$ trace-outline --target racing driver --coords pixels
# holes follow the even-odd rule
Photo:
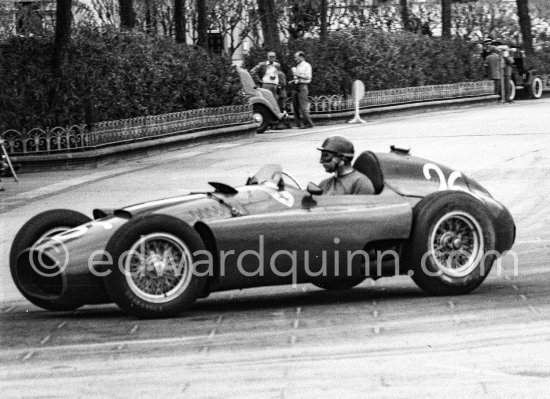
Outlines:
[[[321,151],[320,161],[327,173],[334,173],[333,176],[322,181],[319,185],[325,195],[336,195],[357,194],[366,195],[375,193],[373,185],[371,181],[367,176],[356,170],[351,165],[354,155],[354,147],[351,141],[344,137],[340,136],[331,136],[324,140],[322,146],[316,149]]]

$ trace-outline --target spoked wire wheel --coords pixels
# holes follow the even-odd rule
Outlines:
[[[449,190],[433,193],[423,198],[413,209],[413,227],[410,241],[406,243],[404,250],[404,258],[409,264],[411,277],[420,288],[434,295],[460,295],[470,292],[481,284],[490,271],[493,263],[497,256],[494,252],[496,240],[494,228],[489,214],[483,203],[469,193]]]
[[[142,236],[130,249],[124,263],[125,276],[129,288],[136,296],[148,302],[159,304],[169,302],[181,295],[189,286],[192,275],[192,253],[186,244],[175,235],[157,232]]]
[[[456,211],[446,214],[438,220],[433,229],[430,240],[430,251],[433,255],[434,263],[441,272],[451,277],[458,277],[468,275],[472,270],[476,268],[483,254],[484,243],[482,229],[476,219],[466,212]]]

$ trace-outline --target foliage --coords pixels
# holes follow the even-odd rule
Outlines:
[[[207,107],[214,107],[242,103],[239,78],[229,60],[201,50],[197,50],[170,40],[135,32],[125,32],[82,28],[73,36],[69,51],[70,57],[65,80],[56,79],[51,70],[52,38],[48,36],[20,37],[14,36],[0,45],[0,73],[3,77],[0,81],[0,130],[11,128],[20,129],[40,126],[47,127],[120,119]]]
[[[287,75],[294,63],[293,54],[300,49],[306,53],[306,58],[313,68],[313,79],[310,91],[311,95],[330,94],[338,94],[349,92],[352,80],[359,79],[363,81],[367,90],[378,90],[392,88],[452,83],[483,79],[485,73],[482,62],[472,45],[460,39],[447,40],[404,32],[392,34],[374,29],[358,29],[353,31],[332,33],[324,45],[316,38],[291,40],[287,47],[276,50],[284,71]],[[260,61],[265,59],[265,49],[254,49],[245,60],[245,67],[250,68]]]
[[[526,69],[535,69],[537,74],[541,74],[550,75],[550,45],[540,48],[532,55],[528,55],[524,62]]]

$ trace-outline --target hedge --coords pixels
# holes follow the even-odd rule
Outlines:
[[[52,37],[11,37],[0,45],[0,130],[10,129],[29,129],[35,127],[49,127],[112,120],[181,111],[191,109],[239,104],[244,101],[241,95],[239,76],[229,60],[205,51],[176,43],[172,40],[151,36],[137,32],[126,32],[85,28],[74,33],[69,51],[70,57],[64,78],[57,78],[52,71]]]
[[[484,78],[485,72],[481,58],[475,53],[474,45],[459,39],[448,40],[405,32],[399,33],[390,33],[374,29],[363,29],[346,32],[331,32],[325,44],[320,43],[319,39],[313,38],[290,41],[288,45],[273,50],[277,52],[284,71],[288,74],[294,63],[293,54],[299,50],[306,52],[306,59],[313,67],[313,80],[309,90],[312,95],[331,94],[341,94],[350,91],[352,80],[359,79],[365,83],[366,90],[376,90],[480,80]],[[245,61],[245,67],[250,68],[260,61],[265,59],[266,49],[257,48],[250,52]]]

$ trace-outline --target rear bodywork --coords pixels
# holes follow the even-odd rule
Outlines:
[[[21,252],[17,262],[18,278],[26,296],[48,298],[63,303],[106,303],[111,301],[103,285],[102,277],[112,266],[104,250],[113,233],[131,219],[153,214],[161,214],[175,217],[194,227],[204,242],[214,261],[207,287],[208,292],[260,286],[310,282],[366,273],[375,277],[405,273],[408,267],[384,258],[376,264],[367,262],[360,252],[370,254],[390,249],[400,254],[411,234],[414,207],[425,195],[442,190],[458,190],[466,192],[477,198],[491,217],[497,236],[497,250],[502,253],[513,246],[515,227],[510,213],[481,186],[461,173],[436,163],[412,156],[405,152],[372,154],[373,166],[383,177],[383,189],[376,195],[338,196],[314,196],[292,184],[279,173],[274,178],[233,189],[218,184],[215,192],[193,194],[135,205],[112,211],[94,211],[97,219],[56,236],[41,246]],[[50,259],[50,263],[61,265],[55,284],[39,278],[28,263],[38,256]],[[371,271],[376,266],[376,275]]]

